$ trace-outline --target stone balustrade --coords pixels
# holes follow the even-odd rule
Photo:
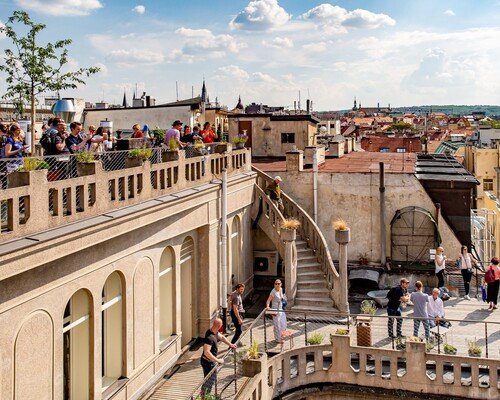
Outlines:
[[[0,243],[105,213],[115,209],[140,203],[173,193],[177,191],[206,184],[215,179],[220,179],[222,171],[226,167],[229,176],[244,172],[250,171],[251,167],[250,149],[243,149],[230,152],[190,158],[186,159],[180,151],[178,160],[153,164],[147,160],[143,165],[106,172],[100,162],[95,162],[95,168],[90,175],[57,181],[48,181],[47,170],[42,170],[20,173],[10,176],[8,188],[0,190],[0,202],[2,218],[2,228],[0,238]]]
[[[426,353],[425,343],[417,342],[407,342],[407,347],[404,351],[355,346],[351,345],[351,336],[331,335],[331,345],[320,345],[295,348],[272,357],[263,359],[262,372],[251,379],[243,388],[237,398],[243,400],[261,399],[268,400],[280,395],[316,385],[340,383],[385,389],[401,390],[453,397],[479,399],[499,397],[499,378],[500,360]]]

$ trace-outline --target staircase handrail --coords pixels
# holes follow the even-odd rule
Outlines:
[[[321,267],[322,271],[327,278],[328,288],[330,291],[330,297],[333,299],[335,304],[339,304],[340,300],[336,298],[336,295],[340,295],[340,291],[334,291],[335,284],[340,284],[340,277],[332,259],[326,240],[320,229],[308,213],[286,194],[282,192],[282,199],[285,209],[286,216],[296,218],[301,224],[297,231],[308,244],[308,247],[312,249]],[[257,173],[257,186],[264,191],[268,183],[272,182],[273,178],[252,165],[252,170]]]

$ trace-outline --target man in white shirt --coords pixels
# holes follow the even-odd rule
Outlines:
[[[448,327],[449,323],[443,319],[445,315],[444,308],[444,304],[441,298],[439,297],[440,291],[438,288],[434,288],[427,304],[427,308],[428,316],[430,317],[429,321],[431,328],[436,326],[438,323],[442,326]]]

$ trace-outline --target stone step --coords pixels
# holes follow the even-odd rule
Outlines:
[[[292,306],[292,310],[298,312],[316,312],[333,313],[338,312],[338,308],[337,310],[333,305],[329,306],[310,306],[298,305],[299,304]]]
[[[322,297],[327,297],[329,296],[329,292],[327,288],[326,289],[326,284],[327,283],[323,282],[323,287],[319,288],[311,287],[303,286],[305,287],[299,287],[297,290],[297,297],[311,297],[315,296]]]
[[[316,257],[312,254],[308,254],[304,255],[299,254],[298,253],[297,258],[298,263],[317,263],[317,261]]]
[[[304,279],[299,281],[297,281],[298,286],[298,290],[305,289],[314,289],[318,290],[322,289],[326,287],[326,283],[324,279]]]
[[[305,279],[311,278],[320,279],[324,279],[324,274],[320,271],[316,269],[306,269],[304,270],[298,270],[297,273],[297,279],[300,281],[302,277],[302,279],[307,278]]]
[[[307,242],[305,241],[300,240],[296,240],[296,246],[297,250],[302,249],[306,249],[310,250],[307,246]]]
[[[320,264],[319,264],[315,262],[314,263],[310,262],[297,262],[297,273],[308,272],[314,270],[322,273]]]
[[[331,307],[333,306],[333,301],[328,297],[325,298],[321,297],[303,297],[299,298],[295,298],[295,304],[298,305],[310,306]]]

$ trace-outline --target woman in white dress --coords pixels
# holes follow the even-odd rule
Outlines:
[[[276,342],[281,343],[283,342],[282,336],[282,332],[286,330],[286,315],[283,309],[283,299],[287,300],[282,288],[282,282],[278,279],[274,282],[274,287],[269,296],[267,300],[266,305],[267,309],[277,310],[276,314],[273,316],[274,334]]]

